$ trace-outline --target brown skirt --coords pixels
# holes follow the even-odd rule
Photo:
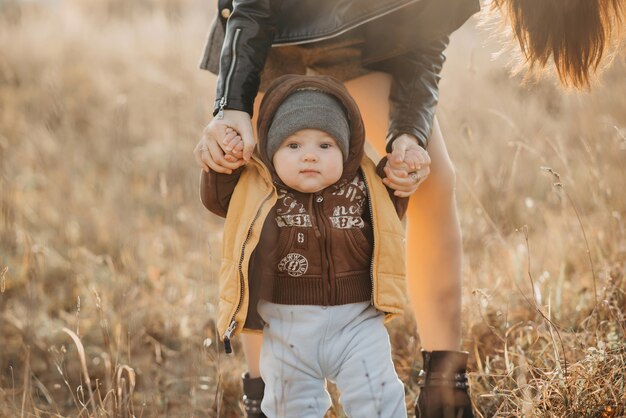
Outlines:
[[[371,71],[362,66],[362,46],[365,40],[358,28],[338,36],[327,40],[303,44],[271,47],[261,77],[260,91],[264,92],[274,79],[287,74],[318,75],[325,75],[332,76],[342,81],[347,81],[367,74]],[[222,25],[217,18],[213,20],[201,62],[199,67],[218,75],[220,55],[224,37]]]

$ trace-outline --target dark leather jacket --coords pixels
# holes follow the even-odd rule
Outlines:
[[[363,31],[365,41],[362,52],[363,64],[366,68],[390,73],[393,79],[390,95],[390,121],[387,138],[389,151],[392,140],[404,133],[413,134],[425,148],[431,131],[438,95],[439,76],[445,57],[443,53],[448,44],[450,34],[479,9],[479,0],[236,0],[230,13],[227,0],[220,1],[222,18],[228,16],[221,56],[214,115],[225,109],[243,110],[252,115],[253,103],[259,88],[260,76],[270,47],[282,45],[313,42],[331,38],[358,27]]]

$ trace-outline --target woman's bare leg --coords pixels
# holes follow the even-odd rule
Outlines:
[[[260,377],[259,363],[262,340],[263,333],[241,333],[241,338],[242,348],[246,362],[248,374],[250,378],[255,378]]]
[[[428,149],[432,163],[430,176],[420,186],[415,194],[411,196],[408,210],[407,241],[407,263],[409,296],[416,318],[422,347],[427,350],[459,350],[461,340],[461,270],[462,252],[461,233],[456,209],[455,194],[455,174],[436,118]],[[363,117],[368,140],[381,155],[385,155],[385,140],[389,112],[388,97],[392,78],[384,73],[373,73],[344,83],[358,105]]]

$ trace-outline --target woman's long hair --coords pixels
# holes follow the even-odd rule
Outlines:
[[[588,86],[592,75],[598,68],[612,41],[613,35],[623,35],[624,31],[622,25],[626,20],[626,5],[624,0],[494,0],[493,7],[499,9],[508,20],[526,61],[532,70],[544,69],[552,56],[560,81],[565,85],[581,88]]]

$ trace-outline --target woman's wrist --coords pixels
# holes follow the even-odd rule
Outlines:
[[[407,140],[412,141],[419,146],[425,149],[425,146],[415,135],[407,133],[401,133],[403,134],[399,134],[395,139],[394,137],[394,141],[401,138],[401,137],[405,137]]]
[[[424,141],[420,136],[416,135],[416,132],[408,132],[404,130],[392,130],[387,133],[386,144],[387,152],[391,152],[393,148],[393,143],[402,136],[406,136],[409,140],[410,139],[416,142],[421,148],[426,149],[427,145],[427,141]]]

